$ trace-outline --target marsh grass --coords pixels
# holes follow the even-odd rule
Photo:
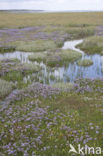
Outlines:
[[[54,88],[59,88],[63,90],[72,90],[74,86],[74,84],[69,82],[67,83],[62,82],[60,83],[56,83],[51,86]]]
[[[47,61],[46,62],[47,66],[51,67],[62,66],[63,65],[63,61],[61,57],[58,55],[53,53],[53,54],[48,57],[47,56]]]
[[[60,52],[51,54],[51,55],[47,57],[47,65],[51,67],[60,66],[64,66],[65,64],[65,66],[72,62],[74,62],[81,58],[83,56],[81,54],[75,51],[71,50],[67,49],[69,50],[63,50]]]
[[[95,27],[67,27],[63,30],[65,30],[65,32],[71,35],[71,39],[76,39],[81,38],[79,39],[84,38],[89,36],[93,36],[95,31]]]
[[[84,67],[89,66],[93,65],[93,61],[89,59],[83,59],[85,60],[80,60],[76,63],[80,66],[86,66]]]
[[[16,74],[16,71],[18,73],[22,72],[21,73],[25,75],[25,74],[34,73],[32,72],[36,73],[34,72],[39,72],[41,69],[40,65],[38,65],[34,63],[20,63],[20,61],[16,59],[9,59],[11,60],[7,59],[6,60],[2,60],[0,63],[0,66],[1,70],[4,74],[2,75],[5,75],[5,73],[9,74],[10,72]],[[4,69],[9,68],[7,71]]]
[[[87,143],[89,147],[98,147],[98,146],[102,148],[103,144],[102,137],[102,124],[103,124],[102,120],[103,98],[102,93],[93,91],[94,92],[85,92],[82,94],[74,91],[72,92],[63,92],[57,95],[50,97],[44,98],[40,96],[35,98],[35,91],[31,92],[31,87],[34,91],[35,87],[31,86],[25,89],[24,96],[22,93],[17,97],[22,97],[21,100],[16,100],[6,107],[1,113],[1,120],[0,125],[1,127],[0,132],[2,139],[0,143],[0,150],[1,154],[8,155],[9,152],[7,144],[11,143],[11,146],[9,148],[13,155],[22,155],[26,152],[29,155],[33,155],[34,152],[37,155],[43,155],[48,156],[48,155],[52,156],[52,154],[60,156],[63,155],[67,156],[70,149],[69,145],[72,144],[77,148],[78,141],[83,148]],[[92,80],[78,80],[80,87],[86,87],[86,85],[93,87],[98,87],[102,89],[103,85],[103,82],[99,80],[94,81]],[[21,151],[18,150],[22,147],[23,150]],[[63,85],[63,89],[67,84]],[[40,86],[40,93],[42,89]],[[56,86],[62,86],[61,84]],[[72,153],[68,155],[72,156]],[[5,136],[3,135],[5,131]],[[16,150],[15,147],[15,143],[16,145]],[[44,88],[46,89],[46,85]],[[45,94],[44,89],[43,92]],[[6,140],[5,138],[6,135]],[[12,143],[13,140],[13,145]],[[4,148],[5,145],[5,150]]]
[[[1,63],[0,65],[0,71],[2,68]]]
[[[36,53],[32,55],[31,55],[28,57],[30,61],[45,61],[47,57],[47,53],[43,52],[40,52]]]
[[[51,73],[50,78],[51,80],[55,80],[56,79],[54,75],[52,74]]]
[[[8,81],[14,81],[12,82],[18,81],[18,82],[23,80],[23,74],[19,71],[11,71],[6,74],[4,75],[6,76],[1,77],[4,79]]]
[[[15,49],[19,51],[32,52],[38,52],[45,51],[51,49],[52,50],[57,48],[57,46],[55,42],[51,40],[37,40],[35,41],[19,41],[8,43],[11,45],[13,45],[17,48]]]
[[[8,99],[7,104],[11,97],[11,101],[9,105],[0,105],[0,155],[19,155],[17,156],[28,155],[63,156],[74,155],[69,153],[68,153],[70,149],[69,145],[71,144],[77,147],[78,142],[82,147],[86,144],[91,147],[103,147],[103,104],[103,80],[86,80],[82,79],[78,80],[73,84],[69,83],[55,83],[52,87],[40,84],[36,86],[33,84],[26,88],[22,82],[23,76],[27,73],[31,73],[34,71],[40,71],[32,64],[29,65],[27,64],[22,65],[20,64],[13,68],[13,70],[6,76],[7,82],[0,79],[0,99],[4,97],[10,93],[13,88],[12,83],[7,81],[18,81],[19,85],[23,87],[16,96],[16,93]],[[55,25],[58,27],[56,29],[60,28],[64,32],[71,33],[71,36],[75,38],[80,36],[84,36],[92,34],[91,31],[85,33],[85,30],[89,28],[89,26],[94,25],[103,25],[103,12],[89,13],[62,13],[28,14],[19,14],[1,13],[0,11],[0,27],[3,28],[7,27],[11,28],[22,28],[24,27],[41,25],[50,26],[50,30],[46,30],[51,32],[51,25]],[[48,63],[51,65],[63,64],[76,61],[83,56],[79,53],[74,51],[68,50],[57,52],[56,54],[54,51],[50,56],[46,56],[48,59]],[[97,49],[101,54],[103,42],[100,36],[100,42],[97,38],[91,45],[92,38],[88,38],[88,43],[84,47],[88,53],[94,53]],[[25,41],[21,42],[22,41],[14,43],[17,47],[21,46],[20,49],[25,49],[26,45],[29,51],[35,49],[34,47],[34,41],[27,46]],[[44,56],[39,53],[36,58],[42,60]],[[38,48],[38,45],[35,45],[35,47],[37,46],[38,51],[43,49],[42,47]],[[57,88],[63,91],[58,93]],[[52,76],[49,78],[54,79],[54,77]],[[72,92],[72,87],[75,87],[73,91]],[[69,92],[63,90],[67,90],[68,90],[69,87]],[[51,44],[49,48],[51,49]],[[42,83],[44,81],[41,79]],[[46,83],[48,83],[48,78]]]
[[[12,91],[14,86],[12,82],[8,82],[4,80],[0,79],[0,98],[4,98],[6,96]]]
[[[10,72],[11,71],[15,71],[17,66],[21,63],[20,62],[18,59],[14,58],[10,59],[4,59],[0,60],[0,75],[1,77],[5,75],[5,74]]]
[[[12,28],[9,33],[9,29],[6,29],[7,32],[1,33],[2,37],[0,39],[2,47],[3,46],[14,46],[16,50],[31,52],[45,51],[50,49],[52,50],[63,46],[63,42],[68,39],[75,39],[82,38],[94,35],[96,30],[97,20],[97,18],[93,21],[92,17],[93,15],[95,18],[99,17],[98,18],[102,19],[103,14],[101,13],[49,13],[41,14],[43,13],[31,14],[19,14],[1,13],[0,16],[1,21],[0,26],[2,28]],[[7,19],[9,18],[9,22],[6,20],[6,22],[3,22],[3,19]],[[18,32],[16,34],[14,28],[19,28],[15,30]],[[46,40],[44,41],[40,40],[42,39]],[[3,50],[2,50],[2,51],[6,52]]]
[[[17,68],[17,69],[25,73],[30,73],[37,72],[41,70],[41,67],[40,66],[33,63],[32,63],[27,64],[29,63],[23,63],[25,64],[20,64],[22,65]]]
[[[41,52],[33,54],[34,55],[29,56],[29,59],[32,61],[39,61],[37,62],[44,61],[47,65],[48,66],[52,67],[66,65],[72,62],[76,61],[82,57],[82,54],[78,52],[68,49],[69,50],[60,50],[60,52],[56,52],[44,53]]]
[[[25,82],[24,79],[25,75],[27,77],[29,76],[30,78],[31,74],[35,73],[36,75],[41,69],[41,67],[40,66],[33,63],[28,63],[30,64],[24,63],[26,64],[17,64],[12,68],[12,65],[11,67],[12,69],[8,69],[10,70],[0,77],[3,79],[10,82],[12,81],[14,84],[15,82],[16,88],[20,88],[18,89],[25,87],[27,87],[29,83],[30,84],[32,82],[28,81]],[[37,79],[34,77],[33,80],[34,81]]]
[[[100,55],[103,50],[103,37],[101,36],[92,36],[94,37],[89,37],[84,40],[83,43],[82,43],[76,46],[83,50],[88,54],[94,54],[99,53]]]
[[[15,47],[13,46],[3,46],[5,47],[0,47],[0,53],[12,52],[15,51]]]
[[[99,54],[103,55],[103,51]]]
[[[56,26],[62,26],[73,27],[74,26],[79,27],[77,26],[81,27],[85,26],[86,27],[96,25],[103,25],[103,21],[101,20],[103,17],[103,12],[96,12],[78,13],[48,13],[42,14],[44,13],[28,14],[18,14],[12,13],[14,14],[2,12],[2,14],[0,11],[0,27],[3,28],[18,28],[35,26],[40,25],[44,25],[49,26],[54,24]],[[4,20],[5,18],[5,22]],[[8,20],[9,18],[9,22]]]
[[[0,64],[1,63],[7,64],[5,63],[10,64],[12,64],[15,63],[13,64],[20,63],[20,60],[16,58],[10,58],[6,59],[6,58],[2,60],[0,60]]]
[[[64,41],[63,41],[57,40],[59,41],[56,41],[57,48],[59,48],[63,47],[64,43]],[[66,37],[65,41],[67,39]]]
[[[61,57],[64,61],[73,62],[81,58],[82,56],[82,54],[76,51],[74,51],[69,49],[67,50],[63,50],[60,54]]]

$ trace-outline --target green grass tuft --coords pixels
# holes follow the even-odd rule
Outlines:
[[[32,55],[31,55],[28,57],[30,61],[45,61],[47,56],[47,53],[43,52],[40,52],[36,53]]]
[[[74,85],[73,83],[66,83],[62,82],[60,83],[56,83],[51,86],[54,88],[59,88],[63,90],[67,90],[65,89],[69,90],[73,89]]]
[[[41,67],[38,65],[33,64],[35,63],[31,63],[27,64],[29,63],[23,63],[25,64],[20,64],[22,65],[18,67],[18,71],[19,70],[26,73],[30,73],[37,72],[41,70]]]
[[[89,59],[83,59],[85,60],[80,60],[76,63],[80,66],[89,66],[93,65],[93,61]]]
[[[69,50],[63,50],[60,54],[60,55],[63,59],[64,61],[73,62],[81,58],[82,56],[82,54],[76,51],[71,50],[67,49]]]
[[[82,57],[82,54],[78,52],[68,49],[69,50],[63,50],[61,51],[60,49],[60,52],[56,52],[44,53],[41,52],[37,53],[34,54],[29,56],[29,60],[34,61],[45,61],[48,66],[52,67],[65,65],[71,62],[73,62],[77,60]]]
[[[3,98],[9,94],[13,89],[13,83],[5,81],[5,80],[0,79],[0,98]]]
[[[20,51],[31,52],[38,52],[45,51],[51,49],[52,50],[57,48],[57,46],[55,42],[51,40],[37,40],[35,41],[19,41],[8,43],[11,45],[12,45],[16,47],[16,50]]]
[[[83,43],[82,43],[76,46],[78,47],[82,50],[86,52],[88,54],[94,54],[99,53],[100,55],[103,50],[103,37],[101,36],[92,36],[94,37],[89,37],[84,40]]]
[[[15,51],[15,47],[13,46],[3,46],[1,47],[0,48],[0,53],[12,52]]]

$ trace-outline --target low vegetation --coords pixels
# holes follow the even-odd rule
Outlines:
[[[0,98],[3,98],[9,94],[13,89],[13,83],[12,82],[8,82],[4,80],[0,79]]]
[[[89,66],[93,65],[93,61],[89,59],[83,59],[85,60],[80,60],[76,63],[80,66]]]
[[[77,13],[52,13],[20,14],[0,12],[0,53],[12,51],[16,50],[30,52],[36,52],[32,55],[28,57],[30,61],[44,62],[47,68],[43,70],[40,66],[33,63],[26,63],[24,64],[15,59],[10,60],[8,59],[0,61],[0,156],[40,156],[71,156],[74,154],[69,152],[71,143],[77,150],[77,145],[80,144],[83,148],[86,144],[90,147],[99,147],[103,148],[103,79],[77,79],[72,84],[67,74],[65,74],[65,79],[62,80],[62,73],[60,78],[58,75],[60,65],[64,68],[68,64],[76,61],[79,66],[88,66],[94,63],[90,60],[85,59],[83,60],[79,60],[83,57],[81,53],[69,49],[65,50],[60,49],[63,45],[64,41],[74,39],[87,37],[82,44],[77,46],[88,54],[93,54],[97,53],[103,55],[103,36],[93,36],[96,32],[96,27],[99,25],[103,25],[103,12]],[[91,156],[95,155],[91,149]]]
[[[59,66],[66,65],[72,62],[74,62],[81,58],[82,56],[82,54],[78,52],[68,49],[69,50],[62,50],[62,51],[48,57],[47,61],[47,65],[51,67]]]
[[[101,54],[101,53],[103,50],[103,37],[101,36],[94,36],[92,37],[87,38],[83,41],[84,42],[80,44],[76,47],[78,47],[82,50],[86,52],[88,54],[97,54],[95,53]]]
[[[56,46],[55,42],[47,40],[38,40],[34,41],[26,41],[28,42],[24,41],[19,41],[8,43],[15,46],[17,48],[15,49],[19,51],[32,52],[36,52],[45,51],[51,49],[51,50],[56,48]]]
[[[96,30],[97,20],[98,18],[103,16],[103,14],[101,13],[82,13],[84,14],[78,13],[53,13],[48,14],[50,13],[41,14],[43,13],[33,14],[18,14],[12,13],[14,14],[8,13],[0,12],[0,23],[0,30],[1,28],[0,37],[0,44],[1,48],[0,52],[7,52],[16,50],[25,51],[31,52],[31,51],[35,52],[40,51],[38,52],[43,51],[51,49],[51,50],[56,48],[58,47],[62,47],[65,40],[72,39],[84,38],[89,36],[93,36],[94,35]],[[7,20],[4,23],[3,19]],[[95,18],[91,19],[93,15]],[[98,26],[100,22],[101,23],[101,19],[99,23],[98,21]],[[25,20],[28,18],[28,21]],[[8,21],[9,18],[9,23]],[[60,21],[58,20],[61,19]]]
[[[15,83],[17,88],[21,88],[26,86],[31,82],[26,83],[24,82],[24,78],[25,76],[29,76],[34,73],[37,74],[41,69],[41,67],[40,66],[33,63],[28,63],[22,64],[17,60],[14,59],[10,60],[2,60],[0,63],[1,67],[0,72],[0,77],[5,80],[11,82],[11,81]],[[8,70],[5,69],[9,68],[8,69]]]
[[[1,72],[0,74],[3,75],[5,75],[5,73],[16,71],[14,72],[19,71],[22,73],[26,74],[27,73],[31,73],[40,71],[41,69],[40,65],[37,65],[33,63],[21,63],[16,59],[9,59],[5,60],[2,60],[0,63],[1,69],[0,73]],[[5,69],[8,68],[8,70]]]
[[[72,62],[73,62],[81,58],[82,56],[82,54],[78,52],[68,49],[69,50],[63,50],[61,51],[60,49],[60,52],[43,53],[36,53],[33,55],[29,56],[29,59],[32,61],[44,61],[48,66],[53,67],[60,66],[64,64],[64,65],[69,63]]]
[[[40,52],[36,53],[32,55],[31,55],[28,57],[30,61],[46,61],[47,55],[47,53],[45,52]]]
[[[33,63],[28,63],[30,64],[25,63],[23,64],[20,65],[22,66],[18,66],[17,69],[17,70],[27,73],[32,73],[37,72],[41,70],[41,67],[40,66]]]
[[[102,50],[101,55],[103,55],[103,51]]]
[[[91,26],[87,27],[89,26],[85,27],[86,26],[82,27],[84,26],[75,26],[73,27],[68,27],[64,29],[65,32],[69,34],[70,34],[72,40],[73,39],[79,39],[84,38],[89,36],[93,36],[95,32],[95,27]]]
[[[67,49],[69,50],[64,50],[60,53],[61,59],[62,57],[64,61],[73,62],[81,58],[82,56],[82,54],[76,51],[71,50]]]
[[[0,124],[0,135],[1,139],[0,146],[0,154],[8,155],[12,154],[13,155],[34,155],[32,154],[39,155],[44,155],[48,156],[48,155],[52,156],[52,154],[57,155],[68,155],[68,151],[70,150],[70,144],[73,144],[76,148],[78,143],[84,147],[85,143],[89,146],[98,147],[98,146],[102,148],[103,143],[102,142],[102,124],[103,124],[102,120],[103,112],[102,114],[103,104],[103,99],[102,94],[103,88],[103,84],[101,80],[92,80],[86,79],[88,80],[78,80],[74,85],[74,91],[68,92],[64,92],[60,92],[57,88],[52,89],[51,87],[46,85],[42,85],[38,83],[31,85],[25,89],[20,91],[17,95],[13,96],[10,100],[11,100],[10,104],[3,107],[2,105],[0,106],[1,110],[0,119],[1,117]],[[69,153],[70,156],[73,154]]]
[[[15,51],[15,47],[11,46],[6,46],[2,47],[1,45],[0,49],[0,53],[11,52]]]
[[[44,25],[49,26],[55,24],[53,25],[58,26],[58,24],[60,28],[60,26],[73,27],[86,27],[98,25],[103,25],[103,21],[101,20],[103,17],[103,12],[90,12],[78,13],[80,12],[72,13],[49,13],[41,14],[43,13],[33,14],[35,13],[29,14],[18,14],[14,13],[12,14],[10,13],[0,12],[0,28],[20,28],[20,29],[22,28],[34,26],[38,26]],[[4,18],[5,20],[5,21],[3,20]],[[9,18],[9,22],[8,20]],[[26,20],[27,19],[29,20]],[[70,20],[67,20],[68,19]]]
[[[56,54],[57,53],[54,53],[52,54],[48,57],[46,62],[47,66],[52,67],[58,67],[63,65],[63,58],[61,58],[60,53]]]
[[[69,82],[70,83],[66,83],[62,82],[63,83],[56,83],[51,86],[54,88],[58,88],[64,90],[72,90],[74,88],[74,84]]]

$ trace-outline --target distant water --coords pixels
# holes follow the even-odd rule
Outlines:
[[[0,12],[6,12],[9,13],[7,12],[12,13],[34,13],[45,12],[42,10],[0,10]]]
[[[103,12],[103,10],[56,10],[58,11],[54,10],[50,11],[48,10],[0,10],[0,12],[4,12],[17,13],[51,13],[55,12],[53,13],[60,12]]]

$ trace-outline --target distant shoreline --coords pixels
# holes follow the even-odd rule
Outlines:
[[[27,9],[19,10],[14,9],[12,10],[0,10],[0,12],[4,12],[17,13],[64,13],[68,12],[68,13],[72,12],[76,13],[74,12],[103,12],[103,10],[66,10],[62,11],[64,10],[57,11],[53,10],[55,11],[41,10],[25,10]]]
[[[40,12],[44,12],[44,10],[18,10],[12,9],[14,10],[0,10],[0,12],[5,12],[18,13],[33,13]]]

